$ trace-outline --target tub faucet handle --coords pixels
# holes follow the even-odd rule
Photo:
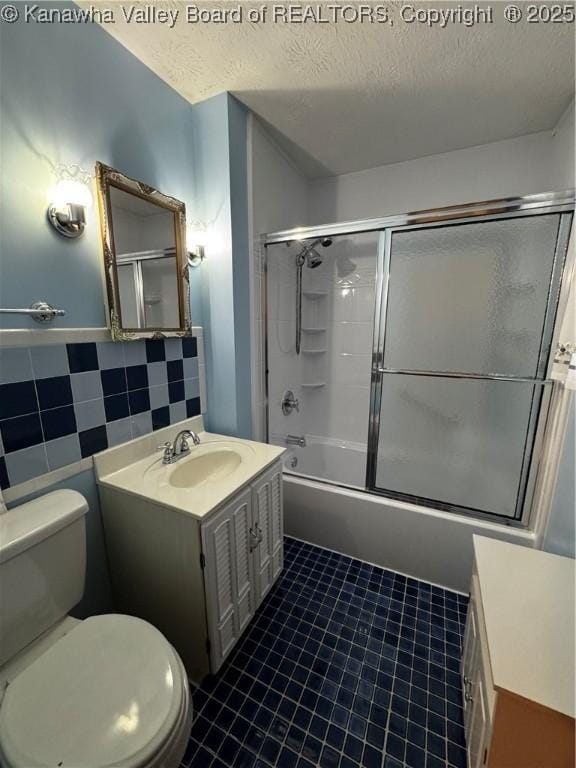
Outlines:
[[[294,397],[294,393],[290,390],[286,390],[284,394],[281,402],[281,406],[283,414],[287,415],[291,414],[293,410],[299,413],[299,400]]]

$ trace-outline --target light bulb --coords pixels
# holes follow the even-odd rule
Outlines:
[[[51,191],[50,200],[52,206],[58,210],[63,209],[71,205],[81,206],[85,208],[91,208],[93,200],[91,192],[88,186],[80,181],[72,180],[60,180]]]

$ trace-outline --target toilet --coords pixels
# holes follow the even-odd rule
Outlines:
[[[6,768],[45,766],[68,768],[178,768],[185,751],[191,730],[192,710],[188,681],[181,659],[163,635],[153,625],[132,616],[114,614],[97,616],[81,621],[67,615],[83,596],[86,560],[85,516],[88,508],[85,498],[73,490],[59,490],[0,514],[0,765]]]

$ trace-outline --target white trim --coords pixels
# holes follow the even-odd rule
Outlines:
[[[32,494],[45,489],[59,482],[93,468],[93,457],[88,457],[78,461],[47,473],[20,484],[11,487],[2,491],[3,496],[6,504],[12,503]]]
[[[0,347],[25,347],[86,342],[101,342],[112,341],[110,329],[105,327],[87,328],[61,328],[39,329],[0,329]],[[193,336],[197,337],[202,335],[202,326],[192,326]],[[134,339],[134,341],[141,341],[144,339]]]

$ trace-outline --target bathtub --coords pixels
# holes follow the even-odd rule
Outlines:
[[[284,460],[284,503],[285,531],[287,535],[462,593],[469,591],[473,555],[472,536],[476,534],[530,547],[536,546],[536,535],[530,531],[382,497],[363,490],[365,473],[366,449],[364,445],[306,435],[306,447],[290,446]],[[354,486],[359,489],[338,487],[335,483]],[[272,442],[285,444],[281,438]]]
[[[311,435],[305,435],[306,447],[290,445],[284,459],[285,472],[292,473],[312,479],[319,479],[361,489],[365,487],[366,467],[366,459],[367,453],[365,444]],[[286,445],[283,437],[272,441],[280,445]]]

